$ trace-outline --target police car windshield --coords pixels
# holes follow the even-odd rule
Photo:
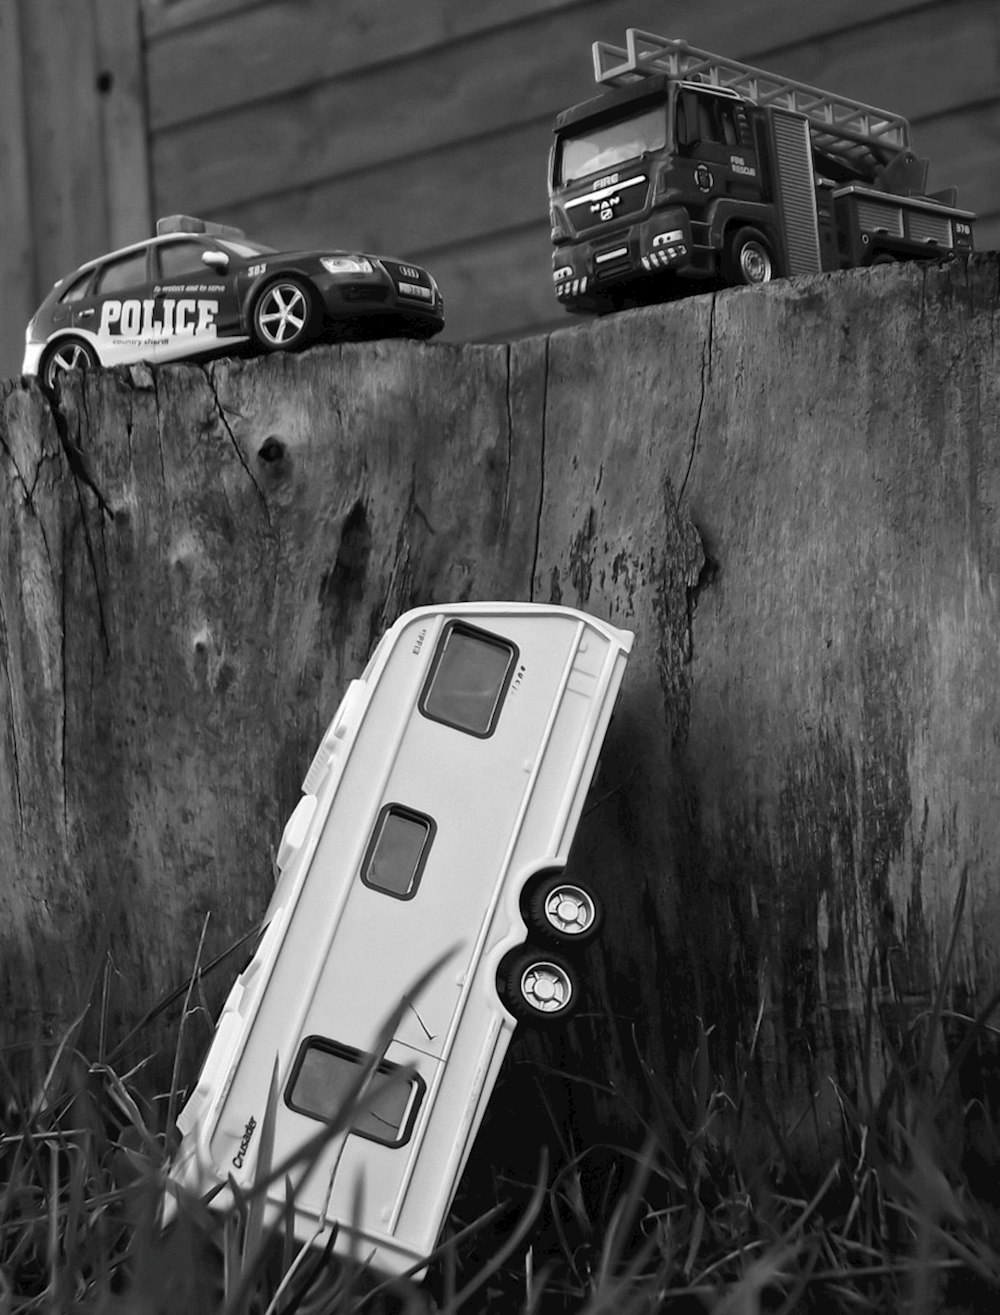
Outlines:
[[[241,242],[220,238],[216,239],[221,246],[232,252],[241,258],[249,258],[253,256],[272,253],[275,249],[262,244],[245,241]]]
[[[636,158],[649,151],[660,149],[666,144],[667,115],[662,104],[640,114],[627,116],[585,131],[577,135],[566,136],[561,139],[557,169],[557,183],[566,184],[594,173],[608,171],[620,163]]]

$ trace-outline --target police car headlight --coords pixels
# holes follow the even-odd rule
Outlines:
[[[363,256],[353,255],[321,256],[321,264],[329,273],[335,274],[372,273],[373,267],[370,261]]]

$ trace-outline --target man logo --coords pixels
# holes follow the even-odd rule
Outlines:
[[[602,199],[599,203],[595,203],[590,207],[592,212],[597,212],[601,221],[608,221],[614,217],[614,207],[620,204],[621,199],[620,195],[613,195]]]

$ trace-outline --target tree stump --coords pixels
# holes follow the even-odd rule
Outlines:
[[[763,1090],[792,1127],[808,1105],[821,1139],[836,1122],[836,1089],[858,1084],[866,1009],[926,1007],[942,959],[963,874],[968,883],[948,1001],[971,1009],[1000,986],[998,604],[1000,569],[1000,348],[997,259],[979,256],[970,265],[885,267],[716,293],[623,314],[512,345],[352,344],[263,359],[92,374],[65,386],[54,408],[34,385],[10,384],[0,395],[0,860],[2,1040],[41,1070],[46,1046],[90,1003],[84,1031],[98,1049],[189,975],[207,914],[206,962],[255,925],[271,892],[271,858],[319,734],[382,630],[406,607],[449,598],[551,599],[582,607],[637,631],[636,648],[573,861],[604,895],[607,930],[589,954],[593,1008],[543,1050],[528,1036],[517,1054],[548,1057],[613,1094],[574,1098],[596,1123],[649,1105],[648,1082],[686,1063],[701,1029],[715,1029],[720,1065],[754,1031]],[[209,1013],[239,965],[234,955],[205,987]],[[176,1020],[154,1034],[167,1049]]]

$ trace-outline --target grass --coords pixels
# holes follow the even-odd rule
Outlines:
[[[757,1075],[761,1015],[735,1058],[715,1054],[713,1028],[701,1024],[690,1064],[669,1083],[648,1073],[647,1133],[642,1145],[575,1145],[570,1131],[551,1118],[550,1157],[542,1153],[533,1182],[499,1178],[494,1192],[463,1190],[425,1283],[384,1283],[322,1249],[295,1246],[288,1230],[264,1224],[262,1180],[284,1182],[289,1212],[294,1166],[273,1166],[262,1150],[260,1182],[223,1214],[186,1198],[173,1227],[164,1234],[158,1218],[181,1091],[179,1064],[167,1091],[151,1094],[148,1064],[120,1071],[109,1061],[88,1061],[78,1046],[79,1020],[55,1049],[47,1075],[36,1089],[24,1091],[1,1059],[4,1102],[0,1124],[0,1312],[126,1312],[130,1315],[277,1315],[282,1312],[382,1315],[496,1311],[506,1315],[643,1315],[648,1312],[754,1315],[758,1312],[905,1312],[909,1315],[986,1311],[1000,1304],[1000,1080],[994,998],[976,1015],[952,1008],[951,970],[964,886],[935,997],[920,1017],[878,1009],[870,986],[860,1032],[860,1080],[852,1093],[838,1089],[839,1137],[820,1176],[797,1161]],[[334,1125],[319,1136],[336,1135],[363,1096],[362,1083]],[[268,1143],[276,1089],[260,1135]],[[192,983],[183,991],[185,1019],[193,1009]]]

